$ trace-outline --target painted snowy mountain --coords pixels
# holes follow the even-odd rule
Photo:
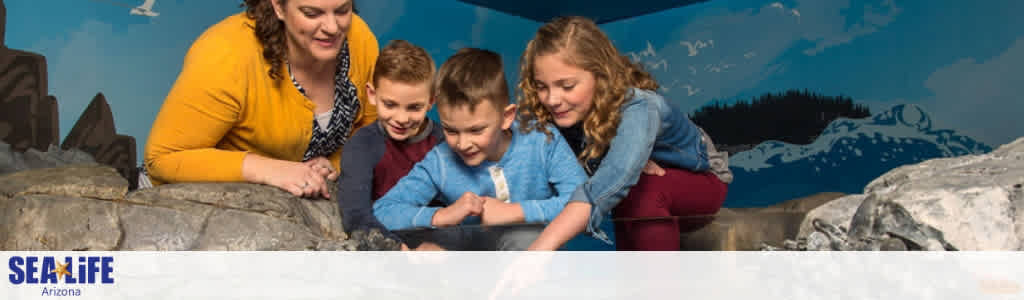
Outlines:
[[[993,149],[966,136],[959,135],[952,129],[932,129],[932,120],[922,108],[911,104],[901,104],[866,119],[838,119],[829,124],[812,144],[798,145],[775,141],[764,142],[752,149],[730,156],[730,165],[736,180],[730,185],[725,206],[734,207],[764,206],[820,192],[861,193],[867,183],[893,168],[934,158],[986,153]]]

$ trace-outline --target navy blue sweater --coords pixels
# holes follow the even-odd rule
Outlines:
[[[357,131],[347,143],[340,164],[341,173],[337,182],[338,189],[335,193],[342,216],[343,229],[349,234],[356,230],[368,230],[376,228],[388,237],[401,241],[399,237],[388,231],[373,215],[372,203],[385,194],[421,160],[434,146],[443,141],[443,135],[439,125],[428,119],[430,129],[404,142],[399,142],[391,139],[379,123],[364,127]]]

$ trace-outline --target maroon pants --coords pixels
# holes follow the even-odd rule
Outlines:
[[[680,249],[680,232],[696,230],[710,222],[713,218],[669,218],[673,216],[711,215],[717,213],[726,198],[727,186],[712,173],[708,172],[696,173],[685,170],[665,168],[665,176],[641,175],[637,183],[613,211],[615,219],[615,237],[617,251],[671,251]],[[647,220],[627,220],[629,219],[649,219]]]

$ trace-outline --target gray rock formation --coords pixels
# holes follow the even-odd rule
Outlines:
[[[890,200],[882,200],[873,195],[868,195],[857,209],[849,223],[850,229],[834,225],[819,218],[810,219],[810,223],[814,230],[805,238],[794,241],[790,240],[783,243],[783,247],[788,250],[808,250],[819,251],[823,250],[856,251],[881,251],[926,250],[931,251],[958,250],[945,240],[943,233],[931,226],[917,222],[903,206]],[[768,250],[772,250],[771,245],[762,247]]]
[[[360,239],[349,239],[341,229],[341,217],[334,200],[297,198],[274,187],[240,183],[219,184],[215,183],[173,184],[129,192],[128,182],[111,167],[98,165],[76,165],[59,168],[37,169],[0,176],[0,250],[295,250],[397,250],[397,242],[387,240],[378,233],[358,233]]]
[[[0,175],[30,169],[49,168],[75,164],[80,164],[95,163],[95,160],[89,154],[77,149],[63,150],[54,145],[49,145],[49,151],[43,152],[31,148],[23,152],[14,151],[8,143],[0,142]]]
[[[1019,216],[1024,204],[1024,137],[986,154],[937,159],[893,169],[867,185],[863,195],[850,195],[825,204],[809,213],[802,223],[798,237],[806,241],[807,248],[823,243],[823,238],[834,242],[848,228],[847,239],[874,238],[876,243],[893,243],[885,238],[897,238],[912,250],[916,246],[925,249],[992,250],[1024,251],[1024,218]],[[846,245],[857,249],[865,245]]]

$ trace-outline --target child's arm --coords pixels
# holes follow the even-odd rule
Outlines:
[[[528,200],[520,202],[525,220],[529,223],[545,223],[550,222],[561,212],[568,202],[571,195],[588,177],[569,146],[556,128],[549,126],[548,130],[554,134],[552,140],[544,144],[545,148],[543,161],[547,181],[555,190],[555,194],[551,197],[546,199]]]
[[[572,193],[569,200],[574,209],[564,208],[555,222],[550,223],[533,245],[555,246],[549,250],[555,249],[585,229],[599,239],[610,242],[605,233],[599,231],[599,226],[602,217],[619,203],[628,193],[638,180],[641,172],[650,157],[661,119],[657,111],[649,108],[649,101],[638,101],[630,103],[624,108],[621,121],[598,170]],[[583,207],[590,208],[589,217],[580,216]]]
[[[412,170],[404,177],[382,197],[373,204],[373,213],[382,224],[390,230],[395,230],[419,227],[433,227],[432,222],[433,216],[440,208],[427,206],[431,200],[439,193],[437,182],[432,175],[440,171],[441,161],[436,148],[427,154],[425,158],[414,166]]]
[[[588,203],[584,202],[573,201],[568,203],[564,209],[557,216],[543,231],[527,250],[531,251],[538,250],[553,251],[558,249],[572,238],[584,230],[589,219],[592,206]]]
[[[385,143],[387,137],[377,134],[374,127],[364,127],[356,132],[345,146],[345,155],[342,155],[340,164],[341,172],[337,184],[336,196],[342,215],[343,230],[350,234],[355,230],[368,230],[376,228],[389,237],[398,240],[397,236],[390,232],[375,218],[371,205],[372,201],[374,169],[386,150]]]

